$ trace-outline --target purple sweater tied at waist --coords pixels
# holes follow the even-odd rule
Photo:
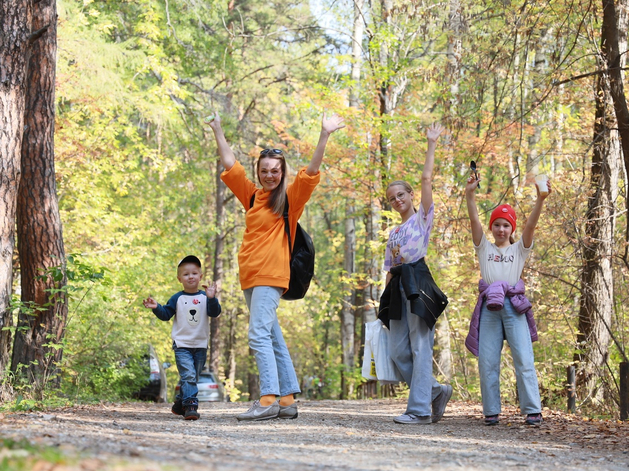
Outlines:
[[[479,334],[481,311],[482,304],[485,302],[488,310],[497,311],[503,309],[505,296],[509,298],[515,310],[520,314],[525,314],[527,321],[532,341],[534,342],[538,340],[537,330],[532,310],[532,306],[525,294],[525,286],[523,280],[520,279],[515,286],[511,286],[506,282],[501,281],[495,282],[490,285],[482,279],[479,282],[479,296],[470,323],[469,333],[466,339],[465,344],[469,351],[476,356],[478,356],[479,346]]]

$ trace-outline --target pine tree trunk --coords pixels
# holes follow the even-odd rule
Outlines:
[[[0,130],[0,205],[0,371],[4,371],[10,360],[11,333],[3,328],[12,326],[12,314],[10,308],[13,278],[13,260],[15,236],[17,190],[20,181],[21,165],[20,158],[24,116],[27,53],[30,30],[30,1],[22,0],[1,0],[0,5]]]
[[[11,369],[15,372],[20,364],[26,365],[30,377],[41,388],[55,372],[56,364],[61,360],[62,352],[60,345],[64,334],[67,315],[66,276],[62,228],[57,198],[54,161],[55,91],[55,79],[57,42],[56,29],[57,16],[55,0],[43,0],[33,5],[32,29],[36,38],[32,42],[29,56],[24,131],[22,145],[22,177],[19,189],[17,215],[18,247],[21,271],[22,303],[33,308],[34,312],[20,312],[14,344]],[[56,267],[56,275],[50,272]]]

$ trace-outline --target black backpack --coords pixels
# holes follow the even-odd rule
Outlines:
[[[308,233],[297,222],[294,247],[292,246],[288,213],[289,208],[288,197],[286,196],[283,215],[285,226],[285,231],[287,235],[289,244],[289,250],[291,254],[290,261],[290,278],[288,290],[282,295],[282,299],[289,300],[296,300],[304,298],[309,288],[314,273],[315,259],[315,251],[312,239]],[[250,208],[253,207],[255,199],[255,192],[250,199]]]

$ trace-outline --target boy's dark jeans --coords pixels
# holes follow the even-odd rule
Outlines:
[[[198,393],[197,382],[200,374],[206,361],[207,352],[207,348],[194,348],[178,347],[173,342],[173,349],[175,353],[175,359],[180,378],[180,391],[175,400],[181,400],[184,407],[191,405],[198,405],[197,394]]]

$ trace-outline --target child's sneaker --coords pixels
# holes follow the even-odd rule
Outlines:
[[[541,413],[537,413],[535,414],[528,414],[526,419],[525,422],[526,425],[540,425],[543,421],[542,415]]]
[[[184,407],[185,410],[184,415],[184,419],[187,420],[196,420],[200,418],[200,414],[197,411],[198,406],[196,405],[189,405]]]
[[[484,420],[485,425],[491,426],[493,425],[497,425],[499,422],[499,415],[492,415],[490,416],[486,416]]]
[[[177,399],[173,405],[171,409],[172,414],[183,416],[185,412],[184,409],[181,399]]]

